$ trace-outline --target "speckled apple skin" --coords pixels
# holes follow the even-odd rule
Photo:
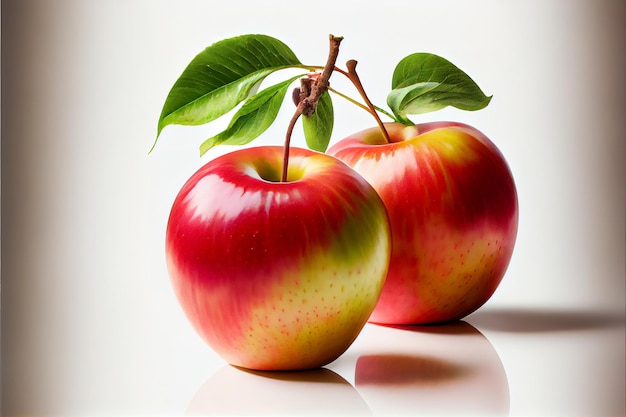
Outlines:
[[[512,257],[518,226],[518,199],[514,180],[506,160],[494,144],[478,130],[465,124],[450,122],[435,122],[409,127],[396,123],[385,124],[392,143],[387,144],[378,128],[366,129],[339,142],[327,151],[350,165],[368,180],[378,192],[387,207],[391,223],[393,248],[388,275],[381,297],[369,321],[390,324],[426,324],[452,321],[465,317],[483,305],[492,295],[500,283]]]
[[[375,190],[359,175],[345,164],[330,156],[296,148],[291,149],[288,182],[278,182],[282,168],[283,147],[258,147],[234,151],[210,161],[193,175],[181,189],[173,204],[166,231],[166,255],[171,280],[180,304],[195,329],[214,350],[232,365],[259,370],[296,370],[320,367],[334,360],[348,348],[366,323],[378,300],[386,275],[391,251],[390,228],[385,207]]]

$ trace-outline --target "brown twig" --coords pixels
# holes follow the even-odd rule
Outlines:
[[[290,142],[294,127],[301,114],[308,117],[315,113],[320,98],[328,90],[330,77],[335,68],[335,64],[339,53],[339,46],[343,38],[332,35],[329,35],[330,47],[329,55],[325,66],[321,74],[318,76],[301,79],[301,84],[300,88],[295,90],[293,97],[297,104],[295,113],[290,121],[287,129],[284,150],[283,162],[282,183],[287,181]]]
[[[364,89],[356,70],[357,60],[350,60],[345,64],[348,69],[347,75],[354,85],[365,102],[371,113],[374,117],[385,139],[386,143],[391,143],[389,135],[373,104],[369,99]]]

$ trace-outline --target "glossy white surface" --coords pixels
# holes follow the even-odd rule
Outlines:
[[[625,166],[625,4],[616,0],[402,1],[382,4],[353,1],[286,6],[284,2],[154,1],[11,0],[2,2],[2,415],[181,415],[198,413],[307,414],[503,415],[624,416]],[[512,262],[503,282],[486,306],[454,327],[404,329],[368,325],[348,351],[324,370],[310,373],[268,376],[245,372],[226,365],[191,329],[174,297],[165,271],[163,237],[169,208],[180,186],[199,166],[226,149],[216,149],[202,159],[197,157],[200,142],[226,125],[167,129],[150,155],[160,108],[174,80],[193,56],[210,43],[229,36],[255,32],[271,34],[287,42],[304,62],[325,62],[328,33],[345,36],[339,61],[357,57],[361,76],[374,102],[383,105],[395,62],[414,51],[440,53],[467,71],[493,99],[489,107],[477,113],[443,110],[419,120],[452,119],[475,125],[496,143],[510,162],[520,195],[520,231]],[[337,117],[333,140],[374,124],[367,114],[336,98]],[[281,143],[290,112],[284,112],[259,143]],[[352,94],[342,79],[333,77],[334,86]]]
[[[623,367],[607,365],[612,363],[618,365],[623,356],[623,318],[613,315],[578,314],[554,311],[514,311],[484,310],[464,322],[446,326],[397,328],[368,325],[358,340],[346,354],[323,370],[293,374],[251,373],[226,365],[222,366],[205,381],[193,396],[186,410],[187,415],[230,415],[234,414],[291,415],[306,411],[318,415],[527,415],[592,415],[617,416],[623,414]],[[481,332],[468,322],[475,322],[485,329]],[[246,401],[241,400],[240,393],[246,393]],[[508,330],[498,330],[502,326]]]

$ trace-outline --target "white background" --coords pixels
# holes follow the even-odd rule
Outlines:
[[[330,33],[344,37],[338,63],[357,58],[359,72],[373,102],[384,107],[394,65],[409,53],[424,51],[441,54],[469,73],[493,100],[482,112],[440,111],[414,120],[452,119],[472,124],[488,135],[507,157],[518,186],[520,205],[519,234],[511,265],[499,289],[485,307],[466,320],[486,336],[506,370],[511,415],[624,415],[624,403],[625,108],[625,3],[617,0],[431,1],[392,1],[242,2],[128,0],[78,1],[11,0],[2,2],[2,414],[60,415],[184,415],[196,393],[225,363],[192,332],[172,293],[164,264],[163,236],[170,205],[185,180],[203,163],[228,148],[219,148],[199,159],[198,146],[204,139],[223,128],[226,120],[198,128],[166,128],[150,156],[160,110],[168,91],[189,61],[203,48],[223,38],[248,33],[265,33],[285,41],[307,65],[325,63]],[[373,352],[383,336],[386,350],[405,349],[413,343],[391,330],[368,325],[351,350],[330,367],[353,385],[354,363],[360,352]],[[336,118],[333,143],[350,133],[375,124],[364,111],[335,98]],[[290,108],[257,144],[282,142]],[[390,411],[370,399],[369,408],[376,414]],[[356,96],[338,77],[334,86]],[[252,394],[235,384],[242,400]],[[293,144],[304,143],[298,129]]]

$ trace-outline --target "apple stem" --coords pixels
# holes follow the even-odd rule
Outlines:
[[[375,107],[368,97],[358,75],[356,71],[357,61],[355,60],[350,60],[345,64],[348,70],[347,75],[356,88],[359,93],[369,109],[370,112],[375,119],[387,144],[391,142],[389,135],[384,125],[377,112]]]
[[[355,105],[369,113],[375,116],[373,111],[365,105],[361,103],[347,95],[340,92],[340,91],[336,90],[329,86],[329,91],[337,95],[351,103]],[[374,109],[378,112],[383,114],[387,116],[391,119],[397,122],[400,122],[396,117],[384,109],[377,106],[373,105]],[[347,71],[345,74],[347,75]],[[337,71],[337,69],[334,70]]]
[[[301,87],[294,91],[294,101],[297,101],[296,110],[289,123],[286,134],[283,156],[283,161],[282,182],[286,182],[287,178],[289,157],[290,143],[293,130],[297,121],[301,115],[308,117],[315,113],[320,97],[329,89],[329,80],[335,66],[339,51],[339,46],[343,38],[332,35],[329,35],[330,45],[330,49],[327,62],[321,74],[301,79]]]

